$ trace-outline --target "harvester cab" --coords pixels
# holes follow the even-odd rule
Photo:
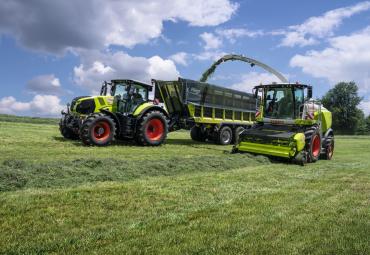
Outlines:
[[[331,128],[332,117],[330,112],[323,107],[320,102],[312,99],[312,86],[297,83],[293,84],[286,83],[280,84],[275,83],[271,84],[255,86],[254,91],[257,103],[256,122],[251,129],[246,130],[240,134],[237,142],[234,146],[233,151],[246,152],[286,158],[295,161],[301,164],[308,162],[315,162],[321,157],[328,159],[332,158],[334,147],[334,134]]]

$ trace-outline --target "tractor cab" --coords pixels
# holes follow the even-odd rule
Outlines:
[[[110,89],[110,95],[114,97],[114,104],[116,112],[127,114],[133,113],[138,107],[144,103],[148,102],[149,98],[149,92],[152,91],[152,86],[147,84],[132,80],[113,80],[109,83]],[[107,91],[106,87],[104,91]]]

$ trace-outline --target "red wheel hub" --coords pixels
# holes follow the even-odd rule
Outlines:
[[[314,157],[318,157],[320,153],[321,148],[320,139],[319,135],[315,135],[312,142],[312,154]]]
[[[101,141],[102,141],[108,138],[111,132],[111,130],[110,125],[106,122],[97,122],[93,128],[93,135],[96,140]]]
[[[159,119],[151,119],[147,124],[145,131],[148,139],[155,141],[160,140],[164,133],[164,126],[161,120]]]

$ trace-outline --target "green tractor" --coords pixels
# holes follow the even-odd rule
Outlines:
[[[67,108],[67,112],[62,111],[62,117],[60,121],[60,131],[63,136],[68,139],[81,139],[84,144],[102,146],[110,144],[113,140],[118,139],[123,140],[132,139],[142,145],[147,145],[156,146],[162,144],[166,138],[168,131],[168,115],[166,111],[154,101],[149,100],[149,92],[153,90],[151,85],[132,80],[113,80],[110,82],[104,82],[99,96],[87,96],[74,98],[71,103]]]
[[[242,132],[233,148],[233,152],[247,152],[257,154],[262,154],[270,156],[286,158],[300,164],[317,161],[320,157],[329,160],[332,158],[334,150],[334,133],[331,127],[332,123],[332,116],[330,112],[322,106],[319,102],[312,99],[312,87],[307,85],[282,83],[282,84],[272,83],[274,84],[256,86],[254,94],[257,100],[256,122],[251,128]]]

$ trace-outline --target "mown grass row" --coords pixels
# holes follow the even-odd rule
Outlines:
[[[0,167],[0,191],[5,191],[16,190],[25,188],[64,187],[79,185],[90,182],[115,181],[127,181],[139,178],[147,178],[155,176],[170,176],[194,172],[214,172],[225,171],[237,168],[267,164],[270,162],[267,157],[225,153],[223,157],[209,155],[195,156],[190,158],[176,157],[161,159],[152,159],[144,158],[136,160],[121,160],[113,158],[97,159],[92,158],[78,159],[70,161],[34,162],[30,162],[18,159],[3,161]]]

